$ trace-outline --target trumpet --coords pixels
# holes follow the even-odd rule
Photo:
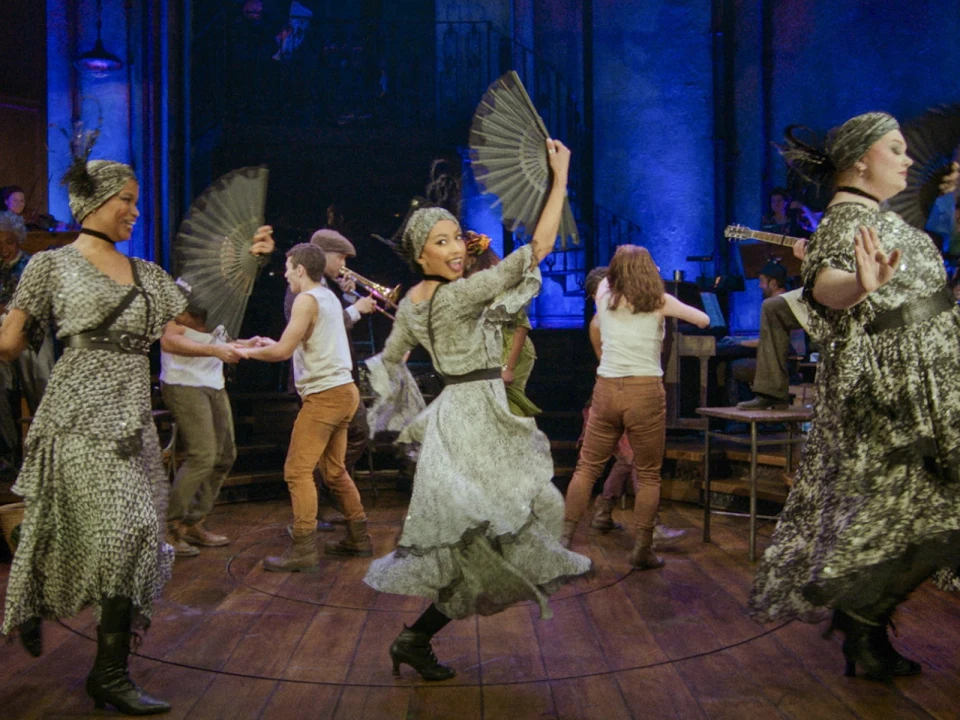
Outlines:
[[[395,311],[398,307],[398,303],[402,286],[398,285],[391,289],[386,286],[370,280],[345,267],[340,268],[338,275],[342,278],[353,281],[356,286],[365,290],[377,302],[376,309],[392,320],[396,319],[393,315],[378,303],[380,303]]]

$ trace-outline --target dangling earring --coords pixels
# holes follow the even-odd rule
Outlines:
[[[861,163],[857,164],[858,175],[861,179],[865,176],[866,168],[865,164]]]

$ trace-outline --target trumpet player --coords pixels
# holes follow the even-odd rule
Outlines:
[[[356,249],[349,240],[337,231],[330,229],[322,229],[315,232],[309,241],[323,250],[328,261],[324,273],[324,285],[338,287],[340,291],[334,290],[344,305],[344,321],[348,332],[362,317],[377,310],[376,300],[372,297],[361,297],[353,303],[348,303],[343,295],[356,293],[353,279],[339,277],[346,264],[347,258],[356,256]]]

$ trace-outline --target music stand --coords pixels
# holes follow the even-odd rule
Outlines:
[[[742,242],[737,244],[740,255],[745,277],[749,279],[757,279],[764,265],[775,260],[786,267],[788,277],[800,276],[801,260],[793,255],[792,248],[768,243],[754,243]]]

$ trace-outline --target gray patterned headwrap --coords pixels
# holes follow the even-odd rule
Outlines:
[[[888,133],[899,129],[899,124],[895,118],[884,112],[869,112],[850,119],[828,134],[825,149],[826,153],[833,163],[838,173],[851,168],[881,138]]]
[[[70,209],[77,222],[82,223],[85,218],[122,190],[127,181],[136,177],[132,168],[125,164],[113,161],[95,160],[85,164],[85,174],[71,173],[68,187]]]
[[[809,144],[796,136],[802,130],[812,133],[809,129],[802,126],[787,127],[785,145],[778,148],[789,166],[806,180],[818,185],[831,185],[836,179],[837,174],[851,168],[884,135],[900,128],[897,120],[889,114],[881,112],[869,112],[852,118],[829,132],[823,148]]]
[[[442,207],[429,207],[417,210],[411,215],[406,225],[402,238],[402,247],[406,258],[411,265],[415,267],[415,261],[422,253],[428,236],[433,227],[441,220],[450,220],[459,226],[457,219],[452,213]]]

